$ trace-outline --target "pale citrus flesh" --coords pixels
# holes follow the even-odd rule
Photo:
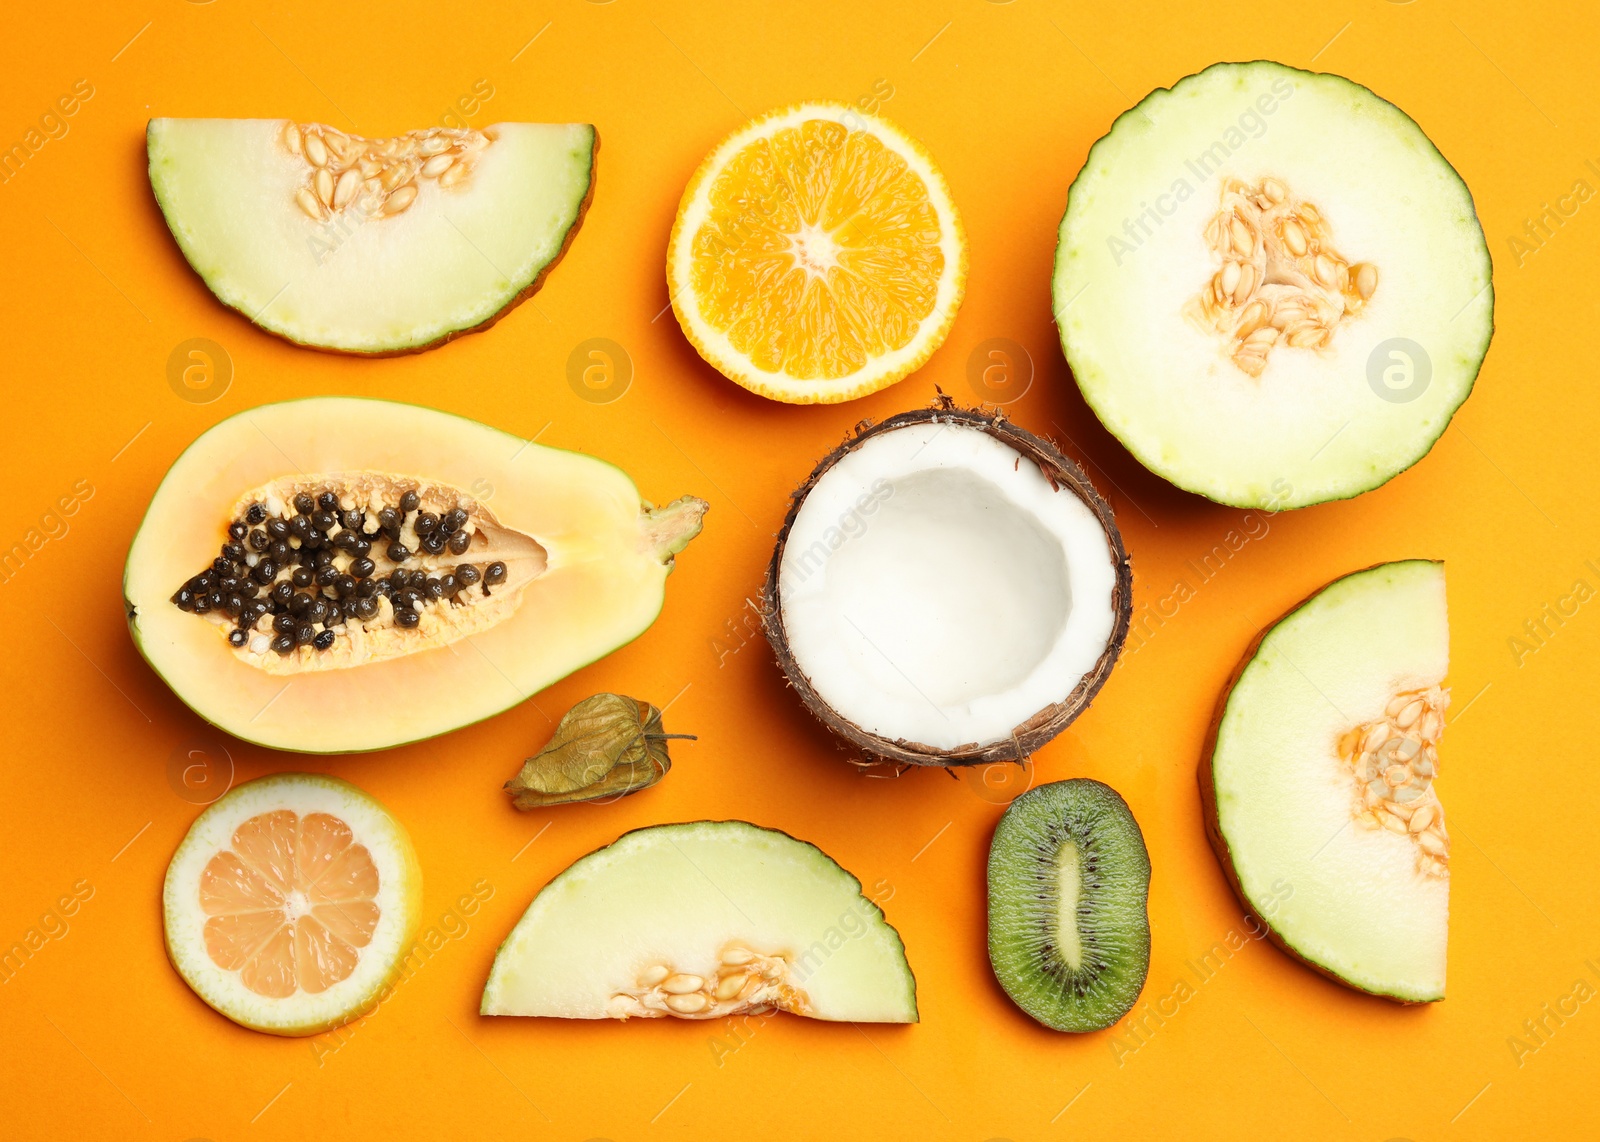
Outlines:
[[[327,813],[298,814],[281,810],[250,818],[235,831],[230,848],[219,851],[206,865],[199,884],[200,905],[207,917],[204,928],[206,951],[217,966],[237,973],[244,986],[258,995],[281,998],[300,990],[318,994],[352,974],[379,921],[379,873],[366,847],[355,842],[349,825]]]
[[[761,394],[792,402],[841,401],[883,388],[918,367],[944,338],[959,303],[965,272],[964,236],[942,180],[919,146],[885,122],[830,105],[809,105],[770,116],[743,129],[713,153],[686,191],[669,254],[669,279],[680,320],[697,349],[726,375]]]
[[[267,776],[232,788],[198,816],[171,859],[163,891],[164,927],[169,958],[182,979],[210,1007],[245,1027],[280,1035],[314,1035],[366,1014],[391,993],[414,949],[422,895],[420,867],[405,829],[379,802],[351,784],[325,775],[290,773]]]

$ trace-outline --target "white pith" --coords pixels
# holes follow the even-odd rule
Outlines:
[[[394,973],[408,947],[419,917],[421,882],[409,840],[390,814],[368,796],[343,781],[309,774],[281,774],[239,785],[210,806],[197,818],[171,859],[163,887],[164,928],[169,956],[182,977],[204,1001],[233,1020],[256,1029],[283,1034],[304,1034],[340,1023],[370,1006]],[[354,972],[317,995],[300,990],[285,998],[271,998],[252,991],[240,981],[239,974],[216,965],[207,950],[204,932],[206,918],[200,903],[200,877],[211,857],[229,845],[234,832],[247,819],[283,808],[301,815],[326,812],[346,822],[356,843],[366,847],[379,873],[379,890],[374,900],[381,916]]]
[[[884,377],[904,375],[925,360],[945,337],[964,288],[967,263],[963,231],[945,180],[920,147],[891,123],[841,103],[805,103],[756,119],[723,141],[701,165],[685,192],[686,205],[674,229],[668,255],[668,283],[672,304],[681,321],[691,329],[698,348],[717,369],[739,383],[765,395],[783,394],[784,399],[823,403],[847,399],[873,389]],[[797,378],[782,370],[775,372],[759,368],[702,314],[692,287],[693,237],[711,214],[711,189],[727,164],[751,142],[814,119],[839,123],[852,130],[867,129],[921,178],[939,220],[944,265],[933,308],[907,344],[872,359],[857,373],[834,379]],[[806,271],[817,277],[820,273],[807,264]]]
[[[1337,581],[1275,626],[1232,688],[1219,729],[1212,764],[1218,823],[1240,886],[1261,917],[1302,957],[1363,989],[1415,1001],[1439,999],[1445,994],[1449,872],[1423,869],[1413,837],[1353,820],[1354,779],[1340,744],[1354,727],[1383,720],[1395,694],[1430,689],[1442,681],[1448,665],[1448,627],[1443,566],[1422,560],[1384,565]]]
[[[1402,471],[1426,453],[1470,390],[1492,329],[1491,265],[1469,193],[1416,124],[1391,105],[1347,80],[1260,63],[1216,66],[1149,96],[1094,147],[1071,192],[1061,227],[1054,282],[1055,315],[1075,378],[1098,417],[1146,466],[1185,489],[1238,506],[1293,507],[1356,494]],[[1231,361],[1227,339],[1185,320],[1184,309],[1219,268],[1206,236],[1228,179],[1257,186],[1270,177],[1317,206],[1331,229],[1331,243],[1355,261],[1376,263],[1383,282],[1358,313],[1338,323],[1324,349],[1273,349],[1258,379]],[[1392,338],[1421,344],[1431,360],[1431,382],[1414,400],[1390,401],[1373,391],[1368,362]],[[1246,112],[1266,126],[1210,168],[1193,160],[1225,140]]]
[[[820,697],[842,716],[873,735],[945,749],[1004,741],[1031,716],[1065,699],[1097,663],[1113,631],[1115,571],[1108,539],[1098,517],[1070,488],[1053,489],[1035,463],[976,427],[929,422],[878,434],[841,458],[812,486],[788,534],[778,580],[782,621],[794,658]]]
[[[479,153],[470,178],[449,187],[425,178],[408,209],[393,216],[347,208],[325,221],[312,220],[296,199],[306,180],[307,160],[284,147],[284,120],[158,119],[148,129],[152,186],[185,256],[220,299],[264,327],[302,343],[354,352],[390,352],[425,345],[456,331],[473,328],[500,313],[556,257],[578,216],[591,176],[595,133],[588,125],[504,123],[483,130],[494,142]]]
[[[899,937],[862,893],[860,883],[819,850],[781,833],[740,822],[698,822],[639,830],[577,861],[542,889],[497,953],[482,999],[481,1013],[587,1019],[671,1016],[703,1019],[739,1011],[779,1008],[825,1020],[915,1022],[915,988]],[[739,990],[717,1003],[710,981],[746,977]],[[693,995],[708,999],[672,1005],[673,997]]]

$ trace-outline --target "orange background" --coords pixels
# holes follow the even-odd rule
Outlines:
[[[95,93],[0,191],[7,405],[0,543],[19,541],[82,480],[93,493],[0,592],[10,731],[1,821],[0,945],[23,938],[76,882],[92,894],[0,991],[0,1130],[16,1138],[513,1137],[592,1139],[807,1137],[1010,1139],[1093,1137],[1507,1138],[1593,1135],[1600,1004],[1584,1004],[1538,1042],[1522,1026],[1600,971],[1594,744],[1600,602],[1589,602],[1520,659],[1510,640],[1581,578],[1600,589],[1592,455],[1597,425],[1591,360],[1600,204],[1583,205],[1538,248],[1514,253],[1509,238],[1579,180],[1600,189],[1595,14],[1579,5],[1340,1],[1272,13],[1229,5],[1010,3],[734,3],[333,4],[160,2],[6,6],[0,145],[11,146],[80,78]],[[1050,319],[1049,272],[1067,189],[1090,145],[1132,101],[1216,60],[1260,57],[1347,74],[1396,102],[1419,121],[1472,187],[1497,266],[1498,331],[1475,393],[1425,462],[1361,499],[1278,516],[1205,583],[1191,569],[1244,515],[1182,494],[1145,472],[1093,420],[1071,384]],[[1091,774],[1127,795],[1151,847],[1154,949],[1145,1001],[1194,990],[1151,1034],[1054,1035],[1009,1005],[985,962],[982,869],[1003,796],[936,771],[886,781],[859,775],[787,691],[748,615],[790,489],[857,419],[926,405],[936,384],[971,402],[968,355],[994,336],[1026,346],[1036,377],[1010,413],[1079,458],[1113,504],[1134,560],[1137,619],[1184,578],[1195,594],[1125,657],[1091,711],[1037,757],[1035,781]],[[121,562],[150,495],[178,451],[215,421],[268,400],[338,392],[429,404],[618,463],[656,501],[693,491],[713,503],[705,534],[680,558],[662,618],[639,641],[488,723],[383,755],[301,759],[225,739],[193,716],[139,659],[119,613]],[[1217,691],[1255,630],[1327,579],[1375,561],[1420,555],[1448,563],[1454,702],[1441,789],[1455,843],[1448,1001],[1408,1010],[1342,989],[1251,940],[1202,983],[1188,965],[1243,924],[1201,831],[1194,764]],[[294,116],[376,136],[436,122],[482,79],[495,91],[473,120],[594,121],[602,135],[597,194],[580,236],[540,293],[490,331],[412,358],[365,361],[295,349],[215,303],[168,236],[144,179],[143,129],[148,116]],[[971,239],[968,297],[947,344],[918,375],[846,407],[790,408],[749,396],[700,362],[665,307],[664,248],[682,186],[711,145],[750,116],[805,97],[856,100],[889,86],[882,111],[924,142],[948,176]],[[776,1017],[735,1039],[730,1026],[668,1021],[594,1025],[478,1018],[477,999],[496,946],[540,886],[572,860],[630,827],[706,816],[748,818],[816,842],[870,885],[884,880],[920,986],[919,1027],[852,1027]],[[443,948],[372,1017],[341,1036],[289,1041],[240,1030],[198,1002],[163,959],[158,888],[169,856],[198,811],[167,767],[200,748],[240,780],[281,769],[329,769],[379,796],[413,833]],[[669,729],[698,733],[661,786],[618,803],[519,815],[498,789],[573,701],[604,688],[667,703]],[[568,353],[592,336],[624,345],[637,376],[615,404],[587,404],[565,381]],[[236,373],[213,403],[181,401],[165,380],[171,350],[193,336],[224,345]],[[457,900],[482,880],[494,895],[462,923]]]

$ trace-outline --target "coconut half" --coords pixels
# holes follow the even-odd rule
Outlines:
[[[1106,680],[1125,639],[1131,615],[1131,569],[1109,507],[1080,469],[1051,445],[994,414],[957,409],[946,399],[939,408],[905,413],[858,432],[823,459],[796,493],[770,563],[765,588],[765,626],[781,667],[810,710],[832,730],[873,757],[902,764],[958,765],[1021,760],[1058,734],[1086,707]]]

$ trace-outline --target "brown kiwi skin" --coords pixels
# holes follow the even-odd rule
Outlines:
[[[1259,914],[1245,893],[1234,864],[1230,846],[1221,832],[1216,800],[1213,761],[1220,725],[1233,690],[1245,670],[1254,660],[1262,641],[1280,624],[1334,584],[1344,579],[1376,569],[1391,561],[1385,561],[1336,577],[1305,596],[1258,631],[1233,669],[1222,690],[1206,733],[1197,774],[1206,837],[1222,868],[1226,881],[1244,910],[1275,945],[1291,958],[1345,988],[1407,1007],[1423,1006],[1443,1000],[1415,1000],[1361,987],[1302,955],[1283,938],[1272,924]]]
[[[1132,565],[1110,507],[1080,467],[1048,441],[1011,423],[1000,410],[965,409],[940,390],[933,407],[897,414],[876,425],[869,420],[861,420],[842,443],[823,457],[793,495],[769,563],[762,595],[763,630],[787,680],[812,715],[865,756],[858,764],[869,766],[883,761],[898,766],[965,766],[1003,762],[1021,762],[1059,734],[1088,707],[1107,680],[1123,648],[1131,625]],[[1094,513],[1108,540],[1115,576],[1111,600],[1114,616],[1113,630],[1097,662],[1067,697],[1041,710],[1014,728],[1009,739],[985,745],[970,742],[947,750],[903,739],[892,740],[866,731],[837,712],[816,691],[792,654],[782,619],[779,580],[782,561],[793,524],[808,494],[835,463],[876,435],[923,422],[953,424],[982,430],[1037,465],[1053,487],[1071,490]]]

